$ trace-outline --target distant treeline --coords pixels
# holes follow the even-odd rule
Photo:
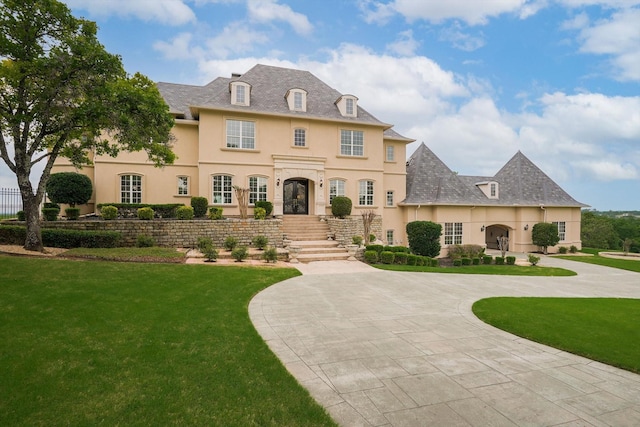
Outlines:
[[[602,212],[586,210],[582,212],[581,238],[583,247],[602,249],[626,250],[630,252],[640,253],[640,211],[630,211],[620,212],[612,211]]]

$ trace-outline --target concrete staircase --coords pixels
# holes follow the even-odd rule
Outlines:
[[[328,240],[328,236],[330,232],[328,225],[325,221],[321,221],[318,216],[295,215],[286,215],[282,217],[283,219],[283,227],[287,240],[291,241],[290,246],[295,246],[300,247],[300,251],[297,257],[298,261],[303,262],[339,260],[347,260],[349,255],[346,249],[338,247],[338,243],[333,240]]]

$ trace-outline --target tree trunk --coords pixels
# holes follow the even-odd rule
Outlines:
[[[26,250],[42,252],[44,251],[41,232],[40,219],[40,204],[44,194],[34,194],[27,174],[28,177],[18,176],[18,183],[21,193],[23,204],[23,209],[25,213],[26,229],[26,235],[24,247]]]

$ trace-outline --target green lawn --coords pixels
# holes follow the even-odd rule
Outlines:
[[[633,372],[640,374],[640,299],[590,298],[524,298],[498,297],[479,300],[473,306],[473,312],[483,321],[519,336]]]
[[[65,251],[62,256],[72,258],[95,259],[109,261],[144,262],[168,262],[179,263],[184,262],[187,255],[172,248],[154,247],[143,248],[131,247],[118,247],[116,248],[75,248]]]
[[[560,256],[555,256],[555,257],[567,260],[575,261],[593,264],[611,267],[636,272],[640,272],[640,260],[635,259],[622,259],[603,257],[598,255],[588,256],[575,256],[564,255]]]
[[[466,274],[506,275],[523,276],[573,276],[577,274],[570,270],[552,267],[530,266],[496,265],[474,265],[458,267],[435,267],[415,266],[391,264],[375,264],[372,266],[384,270],[394,271],[417,272],[445,273]]]
[[[126,263],[31,258],[0,256],[0,425],[143,425],[270,426],[335,425],[325,412],[287,372],[254,329],[248,317],[247,306],[252,296],[272,284],[300,274],[292,269],[198,265]]]

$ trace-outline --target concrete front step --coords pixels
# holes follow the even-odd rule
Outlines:
[[[344,252],[345,253],[326,253],[328,254],[319,253],[307,254],[303,253],[299,254],[297,258],[299,262],[305,263],[317,261],[328,261],[347,260],[349,257],[348,253]]]
[[[346,249],[342,247],[338,247],[338,242],[327,240],[306,240],[304,241],[292,241],[290,246],[296,246],[300,248],[300,251],[297,257],[298,261],[305,263],[315,261],[348,260],[349,255]]]

